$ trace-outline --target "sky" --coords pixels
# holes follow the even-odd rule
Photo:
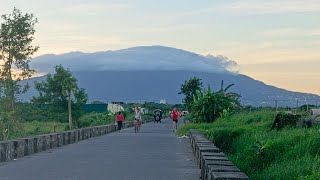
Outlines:
[[[204,55],[210,54],[215,55],[222,55],[238,63],[240,72],[268,84],[294,91],[314,93],[320,95],[320,0],[224,0],[106,0],[0,0],[0,14],[8,14],[16,7],[24,12],[33,13],[38,19],[35,44],[39,45],[40,49],[36,56],[51,53],[59,54],[74,51],[92,52],[99,51],[114,50],[137,46],[160,45],[178,48]]]

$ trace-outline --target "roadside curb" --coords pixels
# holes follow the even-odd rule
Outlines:
[[[198,131],[194,129],[190,129],[190,142],[198,165],[201,170],[201,179],[206,180],[249,180],[248,176],[242,172],[230,161],[228,159],[222,151],[218,148],[202,134]]]
[[[78,129],[56,133],[46,134],[29,137],[10,140],[4,141],[0,141],[0,162],[5,162],[21,158],[25,156],[29,156],[36,153],[42,152],[71,144],[73,144],[83,140],[105,135],[117,131],[117,125],[113,124],[108,125],[97,126]],[[132,121],[122,123],[124,128],[134,127],[134,122]],[[144,121],[145,124],[151,121]]]

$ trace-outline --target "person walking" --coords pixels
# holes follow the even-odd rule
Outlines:
[[[124,117],[121,111],[119,112],[118,113],[116,117],[116,122],[118,126],[118,131],[120,132],[122,128],[124,119]]]
[[[179,117],[179,111],[178,113],[177,108],[174,107],[171,113],[171,118],[173,122],[173,131],[174,133],[177,129],[177,125]]]
[[[141,127],[142,122],[141,117],[141,111],[139,107],[135,108],[135,118],[134,123],[135,127],[134,131],[135,129],[135,134],[137,131],[138,133]]]

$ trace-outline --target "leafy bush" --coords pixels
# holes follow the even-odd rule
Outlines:
[[[274,124],[273,122],[272,128],[282,129],[283,128],[286,126],[290,126],[292,127],[296,126],[296,125],[298,121],[302,116],[300,115],[289,114],[284,112],[278,112],[275,117],[274,120]]]
[[[211,122],[216,120],[217,118],[222,117],[227,117],[231,114],[229,113],[232,112],[240,106],[239,100],[238,100],[240,96],[238,94],[232,93],[226,93],[226,92],[229,88],[233,86],[233,84],[229,85],[228,87],[224,89],[223,86],[223,80],[222,82],[221,89],[215,93],[209,86],[207,90],[199,91],[197,91],[196,95],[193,96],[193,100],[190,106],[191,117],[194,119],[194,122]]]
[[[85,114],[85,115],[81,117],[78,121],[78,127],[80,128],[94,126],[109,124],[115,121],[115,117],[114,115],[110,115],[107,113],[101,113],[93,112],[91,113]]]

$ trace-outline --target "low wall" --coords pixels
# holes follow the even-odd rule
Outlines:
[[[72,130],[58,133],[47,134],[24,138],[5,141],[0,141],[0,162],[4,162],[20,158],[26,156],[32,155],[32,154],[52,149],[71,144],[76,143],[80,141],[95,137],[104,135],[116,131],[117,127],[113,124],[109,125],[99,126]],[[123,128],[133,127],[134,126],[133,122],[124,122]]]
[[[190,139],[192,148],[198,165],[201,170],[201,179],[206,180],[225,180],[230,179],[234,180],[241,179],[249,179],[247,175],[242,172],[230,161],[228,159],[222,151],[218,148],[202,134],[196,130],[190,130]]]

